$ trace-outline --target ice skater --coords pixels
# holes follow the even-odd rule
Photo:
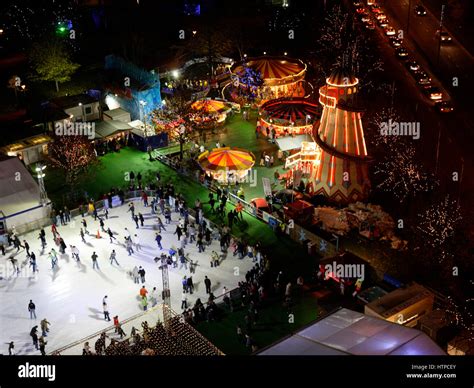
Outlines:
[[[116,240],[115,236],[114,236],[112,231],[109,227],[107,230],[107,234],[108,233],[110,239],[110,243],[113,243],[113,240]]]
[[[158,247],[159,247],[161,251],[163,248],[161,244],[162,236],[158,233],[157,232],[155,236],[155,240],[157,243]]]
[[[28,310],[30,313],[30,319],[36,319],[36,315],[35,311],[36,307],[32,300],[31,299],[28,305]]]
[[[58,260],[56,251],[52,248],[49,255],[51,260],[52,269],[53,269],[57,266],[57,262]]]
[[[142,284],[145,283],[145,270],[140,265],[138,272],[139,273]]]
[[[42,336],[45,337],[47,336],[47,333],[49,333],[49,328],[48,326],[52,324],[45,318],[42,321],[41,319],[40,325],[42,332]]]
[[[116,258],[116,254],[115,250],[112,250],[111,254],[109,260],[110,258],[110,263],[112,266],[114,261],[119,267],[120,265],[117,260]]]
[[[104,320],[109,321],[111,321],[108,309],[108,305],[106,301],[107,296],[105,296],[103,300],[103,304]]]
[[[98,257],[95,251],[94,251],[92,255],[91,256],[93,263],[93,268],[94,270],[97,266],[98,271],[99,269],[99,268],[97,260]]]
[[[138,253],[138,251],[139,251],[141,247],[140,242],[140,240],[137,234],[135,234],[134,237],[134,242],[133,240],[136,249]]]

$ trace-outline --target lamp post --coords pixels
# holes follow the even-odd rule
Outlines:
[[[39,186],[40,194],[40,204],[44,206],[47,202],[47,194],[44,183],[44,179],[45,175],[44,171],[46,168],[46,166],[40,163],[39,162],[36,166],[35,170],[37,173],[37,177]]]
[[[441,48],[442,40],[442,33],[444,16],[445,4],[443,4],[441,8],[440,25],[438,38],[439,38],[438,44],[437,61],[437,65],[439,71],[440,61]]]

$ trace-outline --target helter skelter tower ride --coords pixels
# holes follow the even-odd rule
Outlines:
[[[323,107],[321,120],[313,126],[313,138],[321,150],[320,161],[313,170],[310,178],[314,195],[322,194],[328,197],[330,201],[341,203],[348,203],[365,200],[369,194],[370,184],[368,173],[368,164],[369,160],[361,117],[362,110],[358,104],[357,97],[359,86],[359,80],[348,71],[340,68],[335,70],[326,81],[326,85],[321,87],[319,91],[319,100]]]

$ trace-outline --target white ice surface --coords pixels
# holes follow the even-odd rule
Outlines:
[[[135,284],[127,274],[135,265],[144,267],[146,274],[146,286],[149,292],[156,286],[161,296],[162,286],[161,271],[153,260],[160,252],[154,239],[155,233],[153,226],[156,217],[138,201],[134,201],[137,213],[141,211],[145,218],[145,228],[136,229],[126,205],[109,210],[109,219],[105,220],[105,228],[110,227],[118,239],[111,245],[107,234],[101,233],[102,239],[95,238],[100,223],[90,216],[86,216],[90,235],[86,237],[87,244],[83,243],[79,235],[81,216],[67,226],[58,226],[58,230],[69,249],[58,259],[59,269],[52,271],[48,254],[53,246],[59,255],[58,247],[53,241],[50,228],[45,228],[48,245],[42,255],[38,230],[19,237],[22,241],[26,238],[37,258],[39,271],[34,277],[26,260],[26,253],[22,248],[16,257],[23,267],[19,275],[13,273],[12,264],[6,259],[17,250],[9,247],[6,256],[0,256],[1,269],[0,292],[1,299],[0,316],[0,353],[8,354],[8,342],[14,341],[16,354],[40,354],[34,349],[29,333],[32,327],[40,324],[41,319],[46,318],[51,324],[46,351],[50,352],[110,326],[103,318],[102,299],[107,294],[110,316],[118,315],[121,321],[142,311],[138,296],[142,284]],[[193,295],[188,295],[188,304],[192,304],[199,296],[203,302],[207,301],[204,283],[204,274],[211,279],[213,292],[216,297],[220,295],[224,286],[229,290],[235,287],[253,265],[249,257],[241,260],[231,254],[216,268],[210,268],[210,255],[213,250],[220,252],[218,241],[213,241],[204,253],[199,253],[195,244],[188,244],[185,250],[193,261],[198,263],[193,279],[195,290]],[[182,278],[184,274],[189,275],[189,270],[176,268],[169,268],[172,309],[181,313]],[[180,214],[172,212],[172,222],[162,234],[162,244],[165,252],[172,246],[178,248],[177,236],[173,235]],[[143,249],[129,257],[123,244],[125,226],[134,234],[138,234]],[[71,257],[69,245],[76,245],[80,252],[80,265]],[[31,298],[36,305],[36,320],[30,318],[27,306]],[[109,264],[109,256],[112,249],[116,249],[119,266]],[[100,271],[92,270],[92,251],[97,252]],[[239,267],[239,276],[235,276],[235,267]]]

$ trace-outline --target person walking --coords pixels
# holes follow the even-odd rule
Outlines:
[[[161,251],[163,248],[161,244],[162,236],[158,233],[157,232],[155,236],[155,240],[157,243],[158,247],[159,247]]]
[[[34,326],[31,330],[30,333],[31,338],[32,337],[33,344],[35,347],[37,351],[38,349],[38,339],[37,330],[38,326]]]
[[[142,284],[145,283],[145,270],[140,265],[138,272],[140,276]]]
[[[107,296],[106,296],[103,301],[103,305],[104,319],[105,320],[110,322],[111,321],[108,309],[108,305],[106,301]]]
[[[112,251],[109,258],[110,262],[110,263],[112,266],[114,262],[118,265],[116,266],[120,266],[120,265],[117,260],[116,258],[116,254],[115,250],[112,250]]]
[[[28,305],[28,310],[30,313],[30,319],[36,319],[36,315],[35,311],[36,307],[32,300],[31,299]]]
[[[107,234],[108,234],[110,239],[110,243],[113,243],[113,240],[116,240],[116,237],[114,236],[112,230],[111,232],[110,226],[107,230]]]
[[[98,271],[99,269],[99,268],[97,260],[98,257],[95,251],[94,251],[92,255],[91,256],[93,263],[93,268],[94,270],[97,266]]]
[[[45,317],[42,321],[41,319],[40,325],[42,332],[42,336],[45,337],[46,337],[48,332],[49,332],[49,327],[47,327],[51,324]]]
[[[206,289],[206,293],[209,294],[211,294],[211,280],[206,276],[205,275],[205,279],[204,281]]]

